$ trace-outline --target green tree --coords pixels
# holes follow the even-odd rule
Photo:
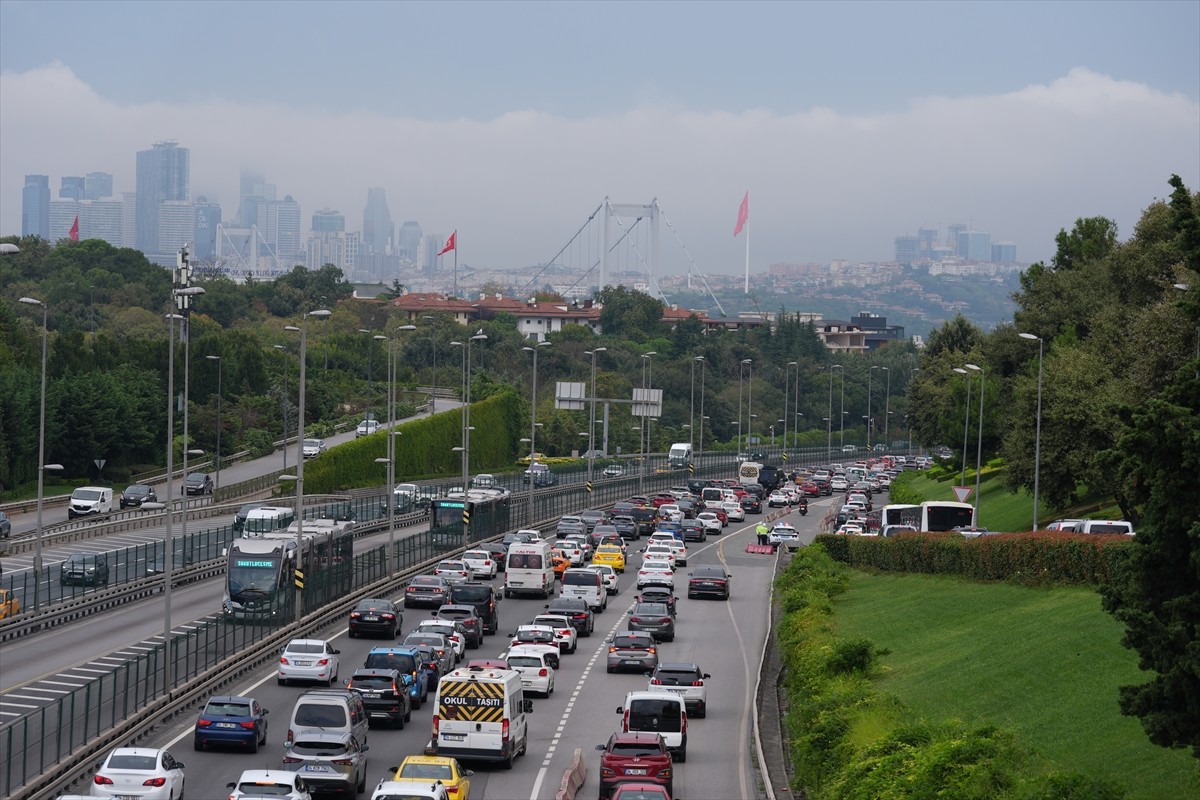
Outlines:
[[[663,305],[660,301],[644,293],[622,286],[607,286],[596,294],[596,300],[604,305],[600,313],[600,325],[606,337],[624,338],[637,342],[644,342],[664,333],[665,327],[662,322]]]

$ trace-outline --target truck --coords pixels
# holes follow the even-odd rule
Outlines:
[[[668,454],[668,460],[669,466],[673,469],[678,469],[685,468],[692,462],[693,456],[693,449],[691,443],[675,443],[670,446]]]
[[[777,466],[765,465],[760,466],[758,478],[758,483],[768,492],[778,489],[783,483],[786,476]]]

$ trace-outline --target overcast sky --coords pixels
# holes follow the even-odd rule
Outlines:
[[[566,243],[606,195],[620,204],[658,200],[674,228],[663,230],[664,273],[686,269],[676,233],[704,273],[741,273],[745,241],[731,237],[739,202],[750,191],[751,271],[776,263],[890,260],[895,236],[961,221],[1016,245],[1022,262],[1050,257],[1055,233],[1083,215],[1113,217],[1125,239],[1148,202],[1166,196],[1171,172],[1200,189],[1200,2],[705,3],[66,2],[0,1],[0,234],[20,233],[22,177],[48,173],[55,198],[63,175],[112,172],[117,192],[135,189],[135,151],[170,138],[191,149],[191,192],[221,203],[226,219],[237,211],[239,170],[253,168],[301,204],[306,229],[312,212],[325,206],[345,213],[349,230],[360,230],[368,187],[383,186],[396,224],[415,218],[427,233],[459,230],[460,259],[478,266],[511,267],[546,261]]]

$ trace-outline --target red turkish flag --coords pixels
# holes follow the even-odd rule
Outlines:
[[[456,249],[456,229],[447,240],[444,246],[437,254],[438,257],[448,252]]]
[[[748,191],[747,191],[739,207],[737,219],[733,233],[734,238],[739,235],[748,219]]]
[[[69,239],[73,241],[79,241],[79,217],[76,215],[74,222],[69,232]]]

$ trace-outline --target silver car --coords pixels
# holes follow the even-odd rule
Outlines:
[[[659,661],[656,642],[650,633],[633,631],[622,631],[608,641],[609,650],[606,670],[610,673],[621,671],[635,671],[641,673],[657,668]]]
[[[359,743],[352,733],[346,732],[335,733],[320,729],[302,729],[297,731],[293,741],[285,745],[283,768],[301,775],[309,789],[316,791],[333,791],[353,797],[366,789],[367,761],[366,753],[369,748],[366,744]]]

